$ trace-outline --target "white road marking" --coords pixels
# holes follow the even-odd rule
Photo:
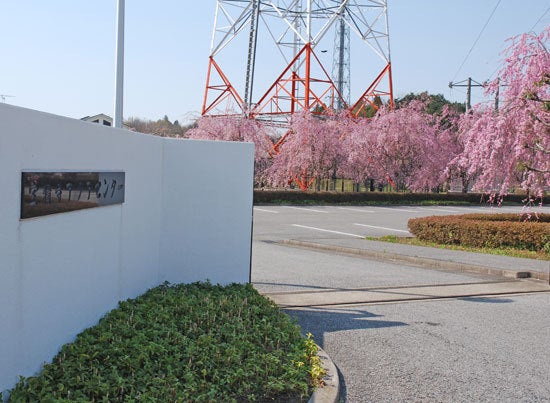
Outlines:
[[[357,223],[354,223],[354,225],[359,226],[370,228],[381,229],[385,230],[398,232],[407,233],[409,234],[411,232],[404,230],[396,229],[384,227],[369,225]]]
[[[407,209],[390,207],[386,207],[376,206],[377,209],[382,209],[394,211],[409,212],[413,213],[417,213],[419,211],[417,210],[411,210]]]
[[[453,210],[441,208],[431,208],[420,206],[419,209],[427,211],[445,212],[454,213],[458,213],[462,211],[458,210]]]
[[[286,206],[282,206],[282,207],[290,209],[295,209],[303,211],[313,212],[324,213],[328,213],[328,211],[312,209],[313,208],[304,207]]]
[[[368,210],[356,208],[338,207],[338,209],[343,210],[351,211],[355,212],[368,213],[372,213],[376,212],[372,210]]]
[[[271,210],[263,209],[255,207],[254,206],[254,210],[257,211],[265,212],[267,213],[278,214],[279,212]]]
[[[292,224],[292,226],[300,228],[309,229],[318,231],[323,232],[333,233],[336,234],[349,236],[359,238],[364,238],[364,236],[362,235],[353,234],[349,233],[342,232],[330,230],[314,227],[307,226],[296,224]]]

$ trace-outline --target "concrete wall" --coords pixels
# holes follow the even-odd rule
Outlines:
[[[0,104],[0,391],[12,387],[20,375],[28,376],[36,373],[44,362],[50,361],[60,347],[115,306],[119,300],[134,297],[165,281],[174,283],[209,280],[215,283],[245,282],[249,280],[251,237],[253,164],[253,144],[206,142],[160,138]],[[126,171],[125,203],[23,220],[19,220],[21,171]]]

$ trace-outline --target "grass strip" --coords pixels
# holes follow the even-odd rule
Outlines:
[[[380,237],[366,237],[367,240],[419,246],[433,247],[443,249],[455,250],[498,255],[543,260],[550,260],[550,254],[543,251],[534,251],[511,248],[483,248],[471,247],[459,245],[441,244],[433,242],[422,241],[415,237],[401,237],[393,235],[388,235]]]
[[[138,298],[120,302],[118,307],[102,318],[96,326],[87,329],[77,336],[75,341],[62,347],[58,355],[35,377],[22,378],[11,392],[10,401],[19,402],[46,401],[68,402],[79,401],[148,401],[179,402],[306,401],[316,386],[320,384],[324,373],[317,355],[317,348],[310,336],[303,338],[298,325],[272,302],[258,293],[251,285],[232,284],[224,287],[207,283],[195,283],[186,285],[173,285],[165,284],[150,290]]]

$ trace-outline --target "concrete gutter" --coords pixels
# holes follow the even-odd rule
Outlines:
[[[285,292],[264,294],[282,308],[287,309],[310,307],[322,307],[372,304],[411,301],[466,298],[539,293],[546,293],[550,292],[550,286],[541,281],[531,280],[504,280],[491,282],[427,285],[391,287],[379,287],[359,289],[328,289],[320,291],[303,291]]]
[[[507,278],[532,278],[549,282],[549,272],[545,272],[532,270],[519,270],[505,269],[447,260],[408,255],[391,252],[347,247],[297,240],[282,240],[282,244],[290,246],[329,251],[339,253],[366,257],[377,260],[401,263],[439,270],[443,270],[474,273],[495,275]]]

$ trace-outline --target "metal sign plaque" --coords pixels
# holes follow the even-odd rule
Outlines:
[[[21,209],[20,218],[23,219],[84,209],[114,204],[120,204],[124,202],[125,188],[125,172],[22,172],[21,181]]]

